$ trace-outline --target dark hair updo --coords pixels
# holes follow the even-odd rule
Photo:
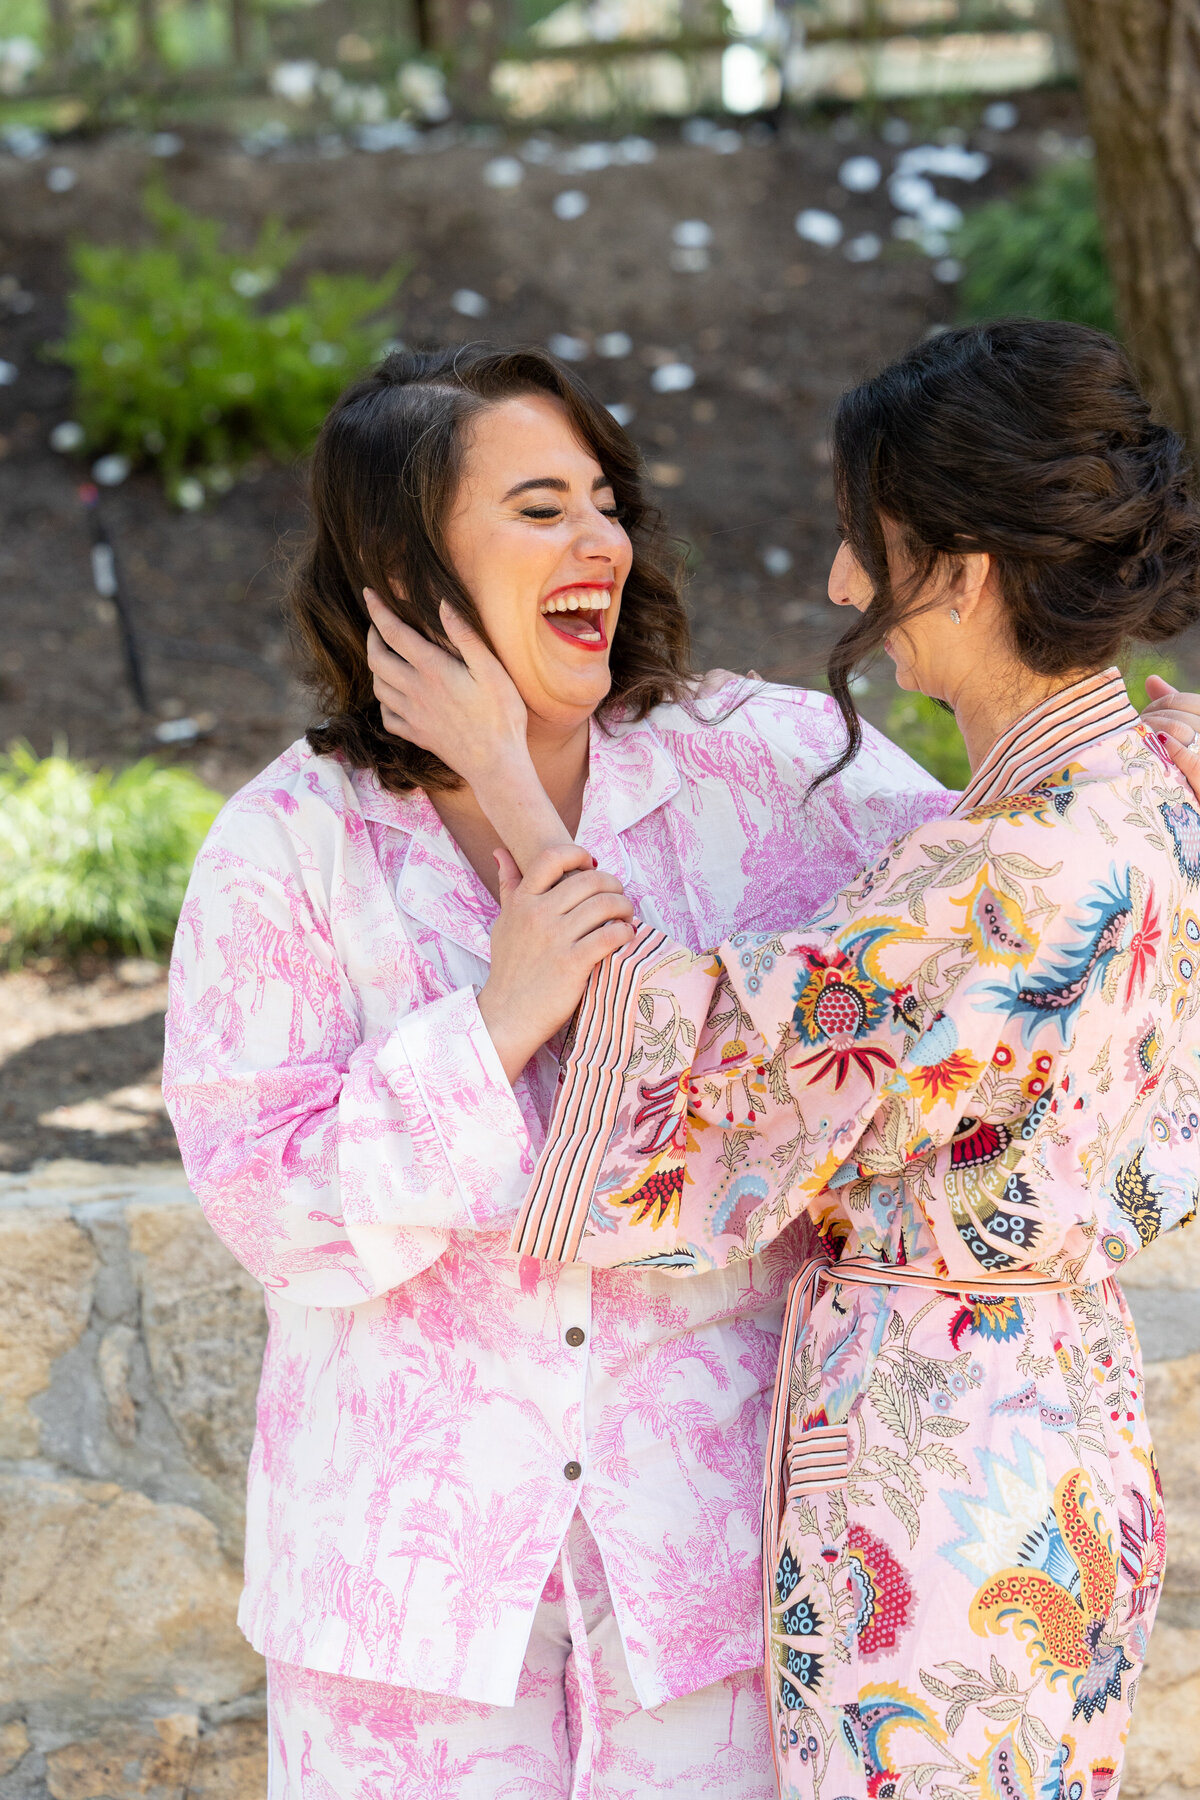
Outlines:
[[[621,522],[634,548],[610,655],[611,689],[599,713],[642,717],[664,700],[688,700],[692,685],[688,624],[680,588],[681,564],[643,492],[638,452],[632,441],[574,373],[544,351],[471,345],[454,349],[394,353],[344,392],[322,425],[311,464],[309,537],[292,578],[287,602],[303,660],[302,673],[329,717],[306,735],[318,754],[342,753],[353,766],[374,769],[385,787],[398,792],[417,786],[445,790],[461,784],[441,759],[385,731],[365,653],[369,621],[361,590],[370,586],[424,636],[447,647],[438,604],[449,599],[487,642],[481,621],[446,552],[444,529],[460,480],[470,422],[482,409],[522,395],[545,394],[561,402],[571,426],[611,482]]]
[[[1082,325],[1019,319],[954,329],[934,336],[843,396],[834,415],[833,458],[840,528],[875,588],[872,602],[839,640],[828,661],[829,684],[847,726],[849,747],[830,775],[850,761],[861,743],[861,728],[849,687],[850,675],[879,650],[943,559],[983,551],[993,557],[1015,656],[1029,671],[1048,677],[1096,671],[1114,661],[1130,640],[1161,642],[1200,618],[1200,510],[1189,493],[1187,456],[1179,436],[1153,420],[1125,353],[1109,335]],[[899,528],[914,573],[901,594],[891,584],[883,520]]]

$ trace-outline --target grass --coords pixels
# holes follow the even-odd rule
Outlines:
[[[194,857],[223,800],[187,770],[163,767],[148,758],[121,771],[94,770],[60,753],[39,760],[28,745],[16,744],[0,760],[0,952],[13,967],[32,955],[77,953],[83,950],[161,956],[170,947]]]

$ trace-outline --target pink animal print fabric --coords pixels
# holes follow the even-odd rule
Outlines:
[[[537,1604],[578,1508],[600,1547],[633,1691],[647,1709],[761,1664],[758,1531],[765,1436],[784,1294],[805,1247],[784,1238],[765,1254],[690,1280],[547,1264],[508,1252],[509,1239],[542,1142],[558,1074],[556,1046],[545,1048],[510,1088],[477,1009],[496,908],[420,791],[401,796],[298,742],[222,811],[197,862],[175,944],[164,1089],[192,1187],[216,1232],[263,1285],[270,1322],[250,1474],[243,1630],[275,1662],[495,1705],[513,1705]],[[580,841],[625,883],[642,917],[691,949],[816,911],[895,836],[947,811],[952,798],[873,732],[854,766],[803,803],[809,780],[839,752],[841,731],[824,697],[764,686],[723,719],[740,691],[726,686],[697,719],[678,706],[594,732]]]

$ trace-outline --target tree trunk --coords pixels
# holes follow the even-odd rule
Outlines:
[[[1079,59],[1081,83],[1096,151],[1099,199],[1106,232],[1118,313],[1131,354],[1162,417],[1187,436],[1194,453],[1200,456],[1200,0],[1064,0]]]

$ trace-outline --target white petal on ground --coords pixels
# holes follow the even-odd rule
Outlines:
[[[682,362],[671,362],[659,366],[650,377],[650,385],[656,393],[664,394],[685,391],[691,388],[695,381],[695,370],[689,365]]]
[[[98,459],[92,466],[92,477],[99,486],[113,487],[121,485],[127,478],[131,469],[130,458],[118,453],[110,453]]]
[[[489,312],[489,303],[485,297],[473,290],[463,288],[455,291],[451,296],[450,305],[454,311],[465,317],[480,318]]]
[[[582,361],[587,357],[589,349],[586,340],[566,333],[556,333],[551,335],[547,342],[547,347],[553,355],[564,361],[571,362]]]
[[[868,232],[859,235],[847,242],[844,253],[848,261],[856,263],[864,263],[877,259],[882,249],[882,241],[876,233]]]
[[[986,107],[982,115],[982,122],[987,129],[998,132],[1005,132],[1014,128],[1019,122],[1018,108],[1011,101],[996,101]]]
[[[833,214],[822,209],[808,208],[798,214],[795,221],[796,232],[802,239],[823,247],[832,248],[841,242],[844,232],[842,222]]]
[[[848,192],[863,193],[872,191],[877,188],[882,178],[882,167],[875,157],[868,155],[856,155],[844,161],[838,172],[838,181]]]
[[[587,212],[590,203],[587,194],[579,190],[569,189],[561,192],[553,199],[552,210],[558,219],[567,222],[577,219]]]
[[[672,229],[672,242],[680,248],[707,248],[713,243],[713,230],[706,222],[699,220],[686,220],[678,222]]]
[[[524,179],[524,167],[518,158],[510,156],[502,156],[490,159],[484,166],[482,174],[485,184],[497,190],[506,190],[518,187]]]

